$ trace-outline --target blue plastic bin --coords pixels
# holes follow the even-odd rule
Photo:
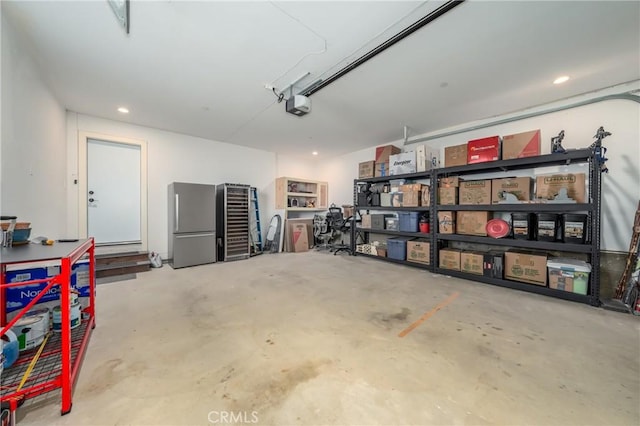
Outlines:
[[[419,220],[420,212],[398,212],[399,224],[399,231],[406,232],[419,232]]]
[[[398,260],[406,260],[406,241],[413,239],[409,237],[396,237],[387,239],[387,257]]]

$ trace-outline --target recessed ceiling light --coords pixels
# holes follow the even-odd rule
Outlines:
[[[571,78],[568,76],[563,76],[556,78],[553,83],[554,84],[561,84],[569,80]]]
[[[312,154],[312,155],[317,156],[318,154],[318,152],[317,151],[313,151]]]
[[[119,112],[124,114],[128,114],[129,112],[130,111],[126,108],[124,107],[120,107],[116,110]]]

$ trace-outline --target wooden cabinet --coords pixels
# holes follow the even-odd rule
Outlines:
[[[281,209],[289,211],[320,211],[328,209],[328,183],[325,182],[286,177],[281,177],[276,179],[276,209]]]

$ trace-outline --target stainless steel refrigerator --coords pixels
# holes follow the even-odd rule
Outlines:
[[[217,258],[216,251],[216,189],[215,185],[198,184],[175,182],[168,185],[168,216],[169,220],[168,237],[168,255],[170,265],[174,268],[179,268],[216,262]]]

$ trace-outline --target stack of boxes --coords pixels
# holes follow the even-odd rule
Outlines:
[[[540,155],[541,151],[541,146],[540,129],[515,134],[507,135],[501,139],[498,135],[471,140],[465,144],[447,147],[445,149],[444,167],[448,167],[461,166],[499,160],[505,160],[536,156]]]
[[[481,252],[444,248],[439,251],[439,266],[443,269],[455,270],[488,277],[513,280],[547,287],[547,276],[551,288],[583,294],[587,293],[590,265],[566,259],[548,259],[546,254],[534,253],[518,250]],[[437,194],[437,202],[440,206],[455,205],[479,205],[529,203],[533,198],[542,201],[557,199],[585,203],[585,173],[540,176],[536,177],[535,198],[532,177],[512,177],[496,179],[462,180],[455,176],[440,179]],[[471,140],[464,144],[444,148],[444,167],[451,167],[500,160],[507,160],[541,155],[540,129],[503,136],[492,136]],[[574,214],[557,215],[553,214],[513,213],[510,218],[513,238],[564,242],[578,244],[585,243],[586,215]],[[376,160],[359,163],[359,178],[367,178],[400,175],[426,171],[440,167],[439,151],[424,145],[415,146],[415,151],[402,153],[400,148],[390,145],[376,148]],[[403,179],[395,179],[372,191],[379,195],[379,205],[386,207],[415,207],[430,206],[430,185],[407,182]],[[450,211],[438,210],[438,233],[443,234],[457,234],[479,236],[487,236],[486,226],[492,215],[490,211]],[[408,237],[397,237],[387,239],[387,248],[378,247],[378,254],[395,259],[429,264],[430,244],[428,240]],[[362,228],[418,232],[419,212],[400,212],[396,215],[362,215]]]
[[[390,159],[390,156],[398,154],[401,152],[401,149],[395,146],[391,145],[385,145],[387,146],[378,147],[376,148],[375,161],[375,177],[390,176],[390,167],[389,163]]]

